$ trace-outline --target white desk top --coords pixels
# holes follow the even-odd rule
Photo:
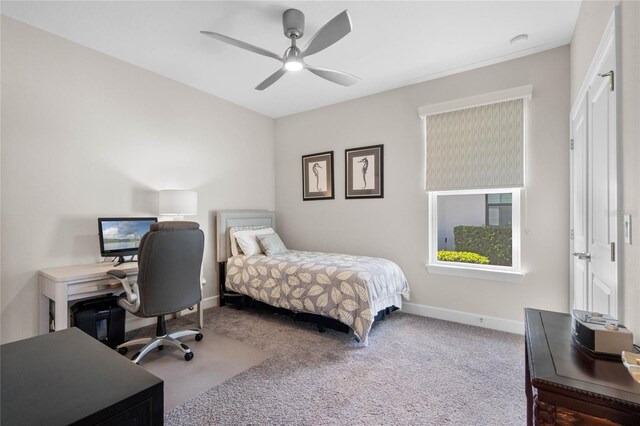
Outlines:
[[[39,271],[40,274],[55,282],[64,282],[94,278],[105,278],[107,271],[114,269],[118,269],[122,270],[129,275],[138,273],[138,263],[137,262],[126,262],[121,264],[116,267],[113,263],[100,263],[81,265],[44,269]]]

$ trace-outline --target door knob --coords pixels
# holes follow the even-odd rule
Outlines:
[[[590,261],[591,259],[591,254],[587,252],[585,253],[581,253],[575,252],[571,255],[578,257],[581,260],[585,260]]]

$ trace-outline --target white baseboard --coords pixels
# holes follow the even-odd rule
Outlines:
[[[402,311],[407,313],[470,325],[523,335],[524,333],[524,322],[506,319],[473,313],[452,310],[436,307],[408,302],[403,302],[402,306]],[[126,329],[127,331],[155,324],[155,318],[140,318],[129,314],[126,323]],[[219,296],[204,298],[202,304],[204,310],[213,307],[217,307]],[[192,311],[186,310],[182,310],[181,315],[192,313]]]
[[[131,314],[127,313],[125,324],[125,330],[128,331],[155,324],[157,320],[154,318],[145,318],[137,317]],[[202,301],[202,305],[203,309],[205,309],[218,306],[218,300],[219,296],[216,296],[204,298]],[[182,311],[181,310],[180,315],[185,315],[196,312],[186,309]]]
[[[452,310],[407,302],[403,302],[402,307],[402,311],[407,313],[449,321],[507,332],[524,335],[524,321],[519,321],[511,320],[495,317],[479,314]]]
[[[217,296],[208,297],[203,299],[202,303],[203,309],[207,309],[213,307],[218,307],[219,296],[215,295]]]

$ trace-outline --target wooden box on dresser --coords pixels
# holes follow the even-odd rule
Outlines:
[[[571,316],[567,314],[525,308],[526,393],[527,397],[527,425],[640,425],[640,383],[635,382],[621,362],[594,358],[576,346],[571,340]]]

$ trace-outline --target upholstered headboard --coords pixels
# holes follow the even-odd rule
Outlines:
[[[229,234],[229,228],[233,227],[248,226],[264,226],[273,228],[275,231],[275,212],[264,210],[221,210],[216,212],[216,236],[217,258],[217,262],[226,262],[231,254],[231,248]]]

